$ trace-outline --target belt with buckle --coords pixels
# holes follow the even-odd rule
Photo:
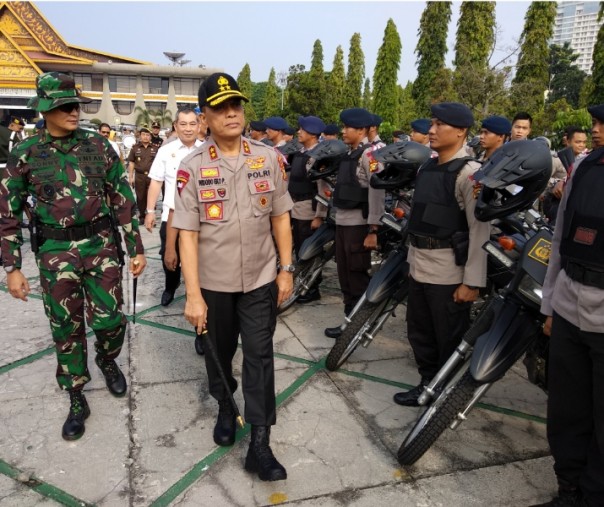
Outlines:
[[[600,271],[589,267],[584,266],[578,263],[568,259],[562,261],[562,267],[565,271],[568,277],[584,285],[604,289],[604,271]]]
[[[41,226],[40,231],[44,239],[51,239],[63,241],[80,241],[89,238],[94,235],[109,229],[111,226],[111,221],[109,216],[105,216],[95,221],[87,224],[69,227],[67,228],[56,228],[45,226]]]
[[[415,247],[421,249],[441,249],[452,248],[451,239],[442,239],[426,236],[420,236],[413,234],[409,234],[410,244]]]

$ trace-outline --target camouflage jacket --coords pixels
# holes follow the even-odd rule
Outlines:
[[[21,143],[10,153],[6,167],[1,169],[0,178],[0,244],[4,265],[21,266],[20,246],[23,242],[20,222],[28,195],[35,197],[37,201],[34,211],[40,224],[52,227],[63,228],[89,223],[109,214],[110,210],[107,201],[107,197],[125,234],[126,245],[130,258],[144,251],[134,210],[135,204],[133,193],[120,160],[107,140],[94,132],[78,129],[66,138],[54,138],[45,130]]]

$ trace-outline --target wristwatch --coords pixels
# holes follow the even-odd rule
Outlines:
[[[295,270],[295,265],[291,264],[287,264],[289,265],[281,265],[280,268],[281,271],[285,271],[291,273],[293,273]]]
[[[155,210],[146,209],[145,212],[145,214],[155,213]]]
[[[370,225],[368,228],[368,234],[377,234],[378,230],[378,226],[376,225]]]

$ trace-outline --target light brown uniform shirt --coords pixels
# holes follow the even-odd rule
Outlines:
[[[462,283],[469,286],[484,287],[486,283],[487,256],[482,246],[490,238],[490,222],[479,222],[474,216],[476,201],[475,183],[471,177],[481,165],[477,162],[469,161],[459,173],[455,185],[455,197],[461,209],[465,211],[469,229],[469,248],[468,259],[465,266],[456,266],[453,248],[433,249],[420,249],[409,245],[408,261],[410,265],[410,274],[417,282],[445,285],[450,285]],[[468,156],[464,146],[454,156],[451,160]]]
[[[278,216],[288,212],[294,206],[287,189],[283,157],[275,150],[260,142],[242,138],[240,154],[237,158],[226,159],[210,136],[200,148],[183,160],[177,173],[177,188],[175,196],[175,209],[172,226],[184,230],[199,231],[199,280],[202,288],[223,292],[249,292],[276,279],[276,252],[271,233],[271,216]]]

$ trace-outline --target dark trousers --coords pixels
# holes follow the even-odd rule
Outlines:
[[[365,249],[363,245],[364,240],[367,235],[367,225],[360,225],[356,226],[336,226],[336,250],[335,255],[337,266],[337,271],[345,308],[347,315],[366,290],[370,280],[369,271],[371,267],[371,255],[370,251]]]
[[[147,194],[150,184],[150,178],[145,174],[141,172],[135,171],[135,175],[134,184],[136,195],[136,199],[140,221],[144,223],[145,215],[145,211],[147,203]]]
[[[555,463],[554,469],[561,487],[579,487],[583,493],[589,506],[604,506],[604,333],[585,332],[558,315],[554,313],[549,352],[549,383],[547,428],[548,440]]]
[[[459,284],[443,285],[420,283],[409,277],[409,292],[407,304],[407,318],[408,338],[414,354],[421,378],[432,379],[453,352],[470,324],[470,309],[471,303],[454,303],[453,294]]]
[[[208,308],[207,330],[214,345],[231,389],[235,391],[238,384],[233,376],[232,363],[237,347],[238,336],[241,334],[243,357],[242,382],[245,405],[245,419],[249,424],[265,426],[274,425],[276,421],[276,412],[274,374],[273,337],[276,325],[277,305],[277,289],[274,281],[247,293],[227,293],[201,289]],[[217,400],[227,399],[227,395],[210,353],[205,353],[205,359],[209,382],[209,393]]]
[[[298,258],[299,251],[302,244],[306,239],[312,235],[314,231],[311,228],[312,220],[302,220],[291,218],[292,228],[292,235],[294,246],[294,251],[297,260]]]
[[[167,222],[162,222],[159,231],[161,243],[159,254],[160,254],[162,261],[162,266],[165,276],[165,290],[174,293],[180,284],[181,273],[180,262],[178,264],[175,271],[171,271],[163,264],[166,246],[166,236]],[[176,243],[176,251],[179,256],[178,240]]]

